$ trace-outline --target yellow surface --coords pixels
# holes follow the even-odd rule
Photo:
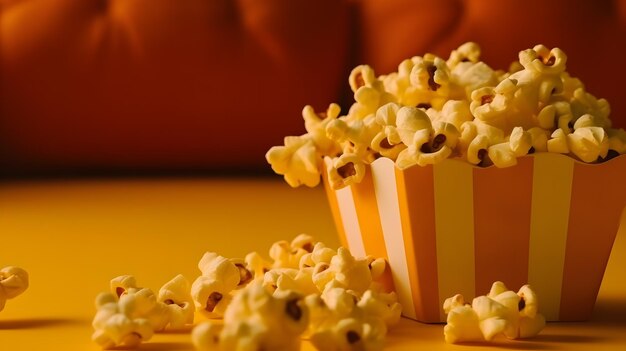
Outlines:
[[[141,285],[156,289],[179,272],[192,280],[199,274],[196,264],[204,250],[218,251],[226,256],[237,257],[255,249],[264,254],[272,242],[306,232],[333,246],[339,244],[323,188],[293,190],[279,180],[163,179],[158,180],[115,180],[12,182],[0,183],[0,266],[19,265],[31,273],[31,286],[25,294],[8,302],[4,311],[0,312],[0,350],[98,350],[97,346],[90,341],[93,300],[97,293],[106,290],[110,279],[121,274],[134,274]],[[492,349],[541,350],[611,350],[626,346],[626,281],[623,276],[626,265],[626,225],[623,224],[618,235],[601,289],[593,320],[585,323],[551,323],[537,339],[530,341],[499,340]],[[483,349],[475,346],[444,344],[442,335],[443,325],[430,325],[404,320],[388,335],[388,350],[454,350]],[[183,333],[158,334],[141,350],[192,350],[188,335]],[[305,342],[303,350],[313,350]]]

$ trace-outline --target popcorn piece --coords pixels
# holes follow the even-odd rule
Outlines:
[[[611,120],[609,119],[610,109],[609,103],[604,99],[598,99],[588,93],[582,87],[574,90],[574,95],[570,102],[571,108],[574,118],[587,114],[593,115],[594,119],[595,125],[602,128],[611,128]]]
[[[270,291],[292,291],[297,292],[303,295],[313,294],[319,292],[312,279],[313,268],[309,267],[300,270],[288,268],[276,269],[271,270],[265,274],[263,284]]]
[[[444,335],[446,343],[473,342],[485,340],[484,339],[476,312],[468,305],[462,305],[452,308],[447,314],[447,323],[444,329]]]
[[[386,333],[386,328],[384,323],[373,320],[365,322],[352,318],[347,318],[339,321],[336,325],[331,328],[320,331],[311,336],[311,341],[318,350],[331,351],[342,351],[363,350],[367,351],[382,350],[384,346],[384,340]]]
[[[275,243],[271,246],[269,254],[274,261],[273,268],[298,268],[301,258],[305,255],[312,252],[315,244],[311,236],[305,234],[301,234],[293,239],[291,243],[283,240]]]
[[[473,42],[467,42],[458,47],[457,49],[452,51],[449,58],[446,63],[452,69],[458,64],[463,62],[467,62],[474,63],[479,62],[481,51],[480,46]]]
[[[351,88],[353,93],[356,93],[358,89],[364,86],[372,86],[376,81],[376,77],[374,71],[370,66],[366,65],[361,65],[354,68],[351,72],[349,76],[349,84]]]
[[[137,346],[142,342],[149,340],[153,334],[153,328],[148,319],[132,317],[137,314],[136,309],[140,303],[135,295],[131,294],[122,295],[117,302],[114,294],[108,294],[108,296],[100,295],[97,300],[98,311],[95,316],[92,324],[95,330],[91,339],[105,349],[118,348],[116,347],[133,348]]]
[[[324,158],[328,174],[328,179],[330,184],[333,189],[339,189],[360,182],[363,178],[365,174],[365,163],[355,154],[345,153],[340,156],[333,159],[328,157]]]
[[[358,120],[362,119],[369,115],[374,114],[379,107],[387,103],[395,101],[395,96],[386,92],[383,82],[375,78],[374,71],[367,65],[357,66],[351,73],[349,81],[354,94],[354,98],[355,102],[349,110],[349,115]]]
[[[312,107],[308,105],[304,107],[302,113],[305,123],[305,129],[313,142],[318,152],[323,155],[336,155],[340,150],[339,145],[333,140],[328,137],[326,131],[327,126],[333,121],[336,120],[340,112],[340,107],[336,104],[330,104],[325,113],[321,113],[317,114]]]
[[[532,138],[530,134],[526,132],[520,127],[515,127],[512,131],[509,140],[509,146],[515,157],[520,157],[528,154],[529,151],[532,146]]]
[[[444,305],[444,310],[448,315],[448,323],[444,329],[446,342],[453,343],[468,341],[490,341],[497,335],[502,334],[511,339],[533,337],[545,326],[545,318],[537,312],[538,307],[537,296],[528,285],[523,286],[517,293],[508,290],[502,282],[495,282],[488,295],[475,298],[471,306],[467,305],[460,294],[445,300]]]
[[[192,342],[196,350],[201,351],[220,351],[220,339],[219,335],[221,331],[223,326],[210,321],[208,321],[199,324],[193,328],[192,333]]]
[[[556,153],[566,154],[570,152],[568,142],[568,138],[565,132],[561,129],[556,129],[552,134],[550,139],[547,142],[547,148],[549,152]]]
[[[194,319],[194,302],[190,292],[190,286],[188,281],[182,275],[178,275],[165,284],[159,291],[157,301],[166,305],[169,311],[169,327],[176,329],[180,329],[189,324],[192,324]]]
[[[607,155],[609,147],[609,140],[605,131],[599,127],[580,127],[574,131],[574,133],[567,135],[568,143],[571,152],[584,162],[594,162],[601,158],[605,158]]]
[[[367,290],[363,295],[357,304],[357,306],[366,316],[378,318],[384,322],[388,328],[397,324],[400,320],[402,309],[401,305],[397,301],[397,297],[394,292],[386,294],[387,293],[377,293],[372,290]]]
[[[431,54],[427,54],[422,58],[417,57],[414,65],[411,71],[410,78],[411,84],[416,87],[428,97],[426,102],[438,109],[442,107],[449,93],[450,87],[450,72],[444,60]]]
[[[16,297],[23,293],[29,286],[29,277],[28,273],[24,270],[18,267],[12,266],[1,268],[0,273],[0,293],[3,294],[6,299],[11,299]],[[0,301],[2,301],[2,297],[0,294]]]
[[[110,280],[110,288],[111,294],[119,300],[124,296],[132,296],[133,305],[131,318],[138,318],[147,319],[154,330],[159,331],[164,329],[168,323],[170,315],[166,305],[158,302],[155,295],[151,289],[138,287],[134,276],[128,275],[121,275]]]
[[[284,139],[284,146],[276,146],[271,148],[265,155],[266,159],[276,173],[283,175],[286,182],[293,187],[297,187],[303,184],[310,187],[314,187],[318,185],[320,180],[320,157],[317,152],[314,142],[309,138],[302,136],[291,136]]]
[[[252,252],[247,254],[244,260],[248,268],[253,274],[254,279],[262,279],[265,273],[272,268],[272,263],[264,259],[261,255],[256,252]]]
[[[531,140],[531,149],[529,149],[529,153],[538,152],[545,152],[549,150],[547,145],[550,134],[542,128],[534,127],[527,131],[530,136]]]
[[[366,259],[355,259],[346,248],[340,247],[337,252],[337,255],[332,258],[330,265],[328,269],[333,275],[336,282],[341,286],[348,290],[351,290],[361,294],[368,289],[372,281],[372,279],[368,264]]]
[[[488,150],[490,145],[489,138],[483,135],[477,135],[471,142],[468,147],[467,152],[467,158],[468,162],[476,165],[487,166],[490,161],[488,157]]]
[[[298,350],[300,345],[299,337],[305,330],[309,320],[308,310],[300,295],[288,292],[273,297],[261,284],[254,282],[237,294],[233,302],[226,312],[224,319],[224,328],[220,335],[220,345],[222,350]]]
[[[218,280],[204,276],[199,276],[192,285],[191,290],[191,294],[197,311],[208,318],[219,318],[223,316],[228,306],[232,300],[230,293],[235,288],[231,285],[226,285],[224,281]]]
[[[463,123],[473,120],[470,110],[469,105],[466,101],[460,100],[448,100],[444,105],[442,109],[440,119],[441,121],[453,124],[457,130],[461,130]]]
[[[135,277],[131,275],[122,275],[114,278],[110,281],[110,291],[114,294],[119,298],[123,295],[127,294],[130,289],[138,289]]]
[[[204,277],[219,281],[226,287],[230,288],[229,291],[235,289],[240,283],[241,276],[239,268],[230,260],[213,252],[206,252],[199,261],[198,267]]]

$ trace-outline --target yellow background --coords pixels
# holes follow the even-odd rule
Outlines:
[[[216,251],[227,257],[241,257],[253,249],[267,256],[268,247],[276,240],[289,239],[300,233],[308,233],[331,246],[339,245],[323,189],[292,189],[278,179],[136,179],[138,180],[30,181],[0,183],[0,267],[16,265],[26,269],[31,275],[31,286],[23,295],[9,301],[0,315],[0,350],[98,350],[97,346],[90,341],[91,321],[95,311],[93,300],[98,293],[107,290],[110,279],[121,274],[135,274],[139,284],[156,290],[179,272],[192,281],[200,273],[195,266],[204,251]],[[538,338],[530,341],[497,340],[493,348],[524,350],[612,350],[626,345],[626,224],[623,214],[621,228],[615,243],[592,321],[579,323],[550,323]],[[443,325],[430,325],[404,320],[388,336],[388,350],[444,350],[471,349],[466,345],[448,345],[443,342]],[[157,334],[141,350],[192,350],[188,333]],[[303,350],[313,350],[309,344],[304,343]]]

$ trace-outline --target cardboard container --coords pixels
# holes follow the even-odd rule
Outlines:
[[[443,300],[460,292],[468,299],[487,293],[494,281],[501,280],[513,291],[529,282],[539,295],[541,312],[551,321],[571,321],[584,320],[590,318],[626,201],[626,154],[601,164],[584,164],[564,155],[540,153],[520,158],[516,166],[508,168],[479,168],[462,161],[450,159],[439,164],[425,167],[416,166],[402,171],[389,159],[381,158],[372,163],[362,183],[334,191],[324,179],[330,206],[342,241],[356,256],[368,254],[387,258],[391,267],[393,282],[406,317],[425,322],[444,322]]]

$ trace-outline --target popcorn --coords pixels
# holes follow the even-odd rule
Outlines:
[[[480,60],[480,49],[477,44],[469,42],[452,51],[447,61],[432,54],[411,57],[400,62],[397,72],[377,77],[371,67],[364,65],[356,67],[350,74],[349,81],[355,100],[345,116],[339,116],[339,107],[331,104],[325,115],[317,115],[308,105],[303,112],[307,135],[285,138],[285,146],[271,148],[266,157],[276,172],[283,175],[291,186],[318,185],[323,161],[332,189],[339,189],[361,181],[367,165],[382,156],[393,160],[400,169],[439,163],[448,158],[459,158],[481,167],[509,167],[517,164],[517,159],[531,153],[550,152],[565,154],[585,162],[603,162],[625,152],[622,140],[615,131],[608,136],[611,153],[605,152],[606,143],[599,130],[588,130],[575,133],[576,129],[591,127],[600,128],[607,134],[611,128],[610,107],[606,99],[599,99],[588,93],[580,80],[566,72],[567,57],[562,50],[541,45],[519,52],[519,60],[511,64],[508,71],[494,70]]]
[[[11,266],[0,269],[0,312],[4,309],[7,299],[12,299],[22,294],[29,286],[29,276],[26,271],[18,267]]]
[[[445,61],[442,59],[431,54],[426,54],[423,58],[417,57],[410,74],[410,80],[412,85],[417,87],[421,91],[427,93],[429,104],[438,108],[442,106],[449,93],[450,73]]]
[[[272,166],[272,168],[276,173],[284,175],[285,180],[291,187],[297,187],[303,184],[312,187],[316,186],[320,180],[320,171],[317,151],[315,145],[312,140],[305,137],[290,136],[284,138],[284,146],[276,146],[271,148],[266,154],[266,159]]]
[[[117,302],[116,295],[110,294],[100,294],[96,300],[97,312],[93,320],[92,325],[95,330],[92,336],[92,340],[105,349],[118,348],[116,347],[132,348],[137,347],[141,342],[149,340],[153,334],[153,328],[148,319],[136,317],[139,304],[141,303],[136,295],[128,294],[122,295]]]
[[[261,349],[270,350],[300,350],[300,341],[299,337],[305,330],[309,320],[308,310],[300,295],[288,292],[283,293],[273,296],[260,284],[255,282],[249,285],[238,294],[224,316],[224,328],[220,334],[220,346],[222,350],[239,350],[246,349],[257,350]]]
[[[552,133],[551,138],[547,142],[547,148],[549,152],[556,153],[566,154],[570,152],[568,140],[567,135],[562,129],[557,129]]]
[[[444,328],[444,335],[447,343],[453,343],[471,341],[490,341],[500,333],[510,339],[535,337],[545,326],[545,318],[538,311],[538,304],[536,295],[529,285],[524,285],[517,293],[508,290],[502,282],[495,282],[488,295],[478,297],[473,300],[471,306],[465,303],[463,296],[459,295],[446,299],[443,306],[444,312],[448,315],[447,324]]]
[[[390,293],[378,293],[371,290],[366,290],[357,304],[357,306],[366,316],[379,318],[381,320],[385,323],[387,327],[390,327],[397,324],[400,320],[402,310],[402,306],[398,302],[396,294],[394,292]]]
[[[191,294],[197,311],[207,318],[218,318],[223,316],[228,306],[232,300],[230,293],[235,288],[231,285],[228,285],[223,281],[204,276],[199,276],[192,285],[191,290]]]
[[[336,142],[328,137],[326,132],[327,126],[339,116],[340,108],[338,104],[330,104],[325,113],[317,114],[311,106],[305,106],[302,113],[305,123],[305,128],[308,134],[306,134],[310,137],[319,153],[331,155],[340,152],[340,147]]]
[[[351,73],[349,81],[354,94],[355,102],[350,109],[349,114],[358,120],[362,119],[371,114],[374,114],[379,107],[385,104],[396,100],[395,96],[386,92],[383,82],[375,78],[374,71],[367,65],[357,66]]]
[[[600,158],[605,158],[607,155],[609,147],[609,141],[606,133],[604,129],[599,127],[580,127],[571,134],[567,134],[568,144],[571,152],[584,162],[588,163],[597,161]]]
[[[354,291],[360,294],[369,288],[372,282],[372,277],[366,259],[356,259],[350,254],[349,250],[342,247],[337,250],[337,255],[332,258],[328,270],[331,275],[332,273],[333,280],[346,289]]]
[[[378,350],[382,350],[384,346],[384,339],[386,332],[386,328],[383,322],[367,321],[369,322],[360,321],[354,318],[346,318],[339,321],[333,327],[311,335],[311,341],[318,350],[333,351],[341,351],[364,350],[369,351]]]
[[[219,336],[222,329],[222,326],[210,321],[208,321],[199,324],[193,328],[192,333],[192,342],[196,350],[201,351],[220,351],[220,340]]]
[[[365,174],[365,163],[355,154],[345,153],[334,159],[327,157],[324,160],[327,170],[329,183],[333,189],[339,189],[360,182],[363,178]]]
[[[189,324],[192,324],[194,319],[194,302],[190,292],[189,282],[182,275],[178,275],[161,287],[158,294],[157,301],[166,305],[169,311],[169,326],[174,329],[180,329]]]
[[[127,294],[129,290],[134,289],[134,290],[138,289],[135,277],[130,275],[122,275],[117,277],[116,277],[110,281],[110,288],[111,292],[115,294],[119,299],[123,295]]]
[[[315,243],[312,237],[306,234],[302,234],[298,236],[290,243],[286,241],[280,241],[273,244],[270,249],[270,257],[274,260],[273,267],[276,268],[298,268],[302,257],[307,254],[313,251]]]
[[[165,303],[161,299],[157,300],[157,297],[151,289],[138,287],[134,276],[128,275],[123,275],[113,278],[110,282],[110,293],[117,301],[121,300],[123,296],[132,296],[134,303],[132,318],[138,318],[147,319],[154,331],[163,331],[169,324],[174,328],[180,328],[182,325],[177,324],[181,312],[177,311],[173,306],[168,306],[169,303]],[[174,284],[182,284],[181,280],[182,276],[179,278],[177,277],[163,287],[167,289],[175,288]],[[185,292],[179,291],[180,296],[184,296]],[[181,300],[180,305],[184,304]],[[166,293],[171,295],[172,293]]]

